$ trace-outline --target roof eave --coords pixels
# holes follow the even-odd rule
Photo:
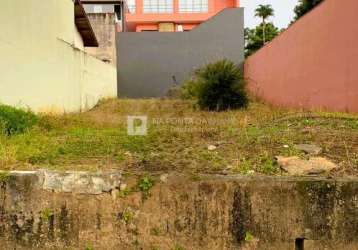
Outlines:
[[[91,25],[87,15],[80,0],[74,0],[74,4],[75,6],[74,10],[75,20],[75,24],[78,30],[81,35],[85,47],[98,47],[99,45],[98,41]]]

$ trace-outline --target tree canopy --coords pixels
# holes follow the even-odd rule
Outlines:
[[[294,10],[295,14],[295,16],[294,20],[297,20],[308,12],[315,7],[324,0],[299,0],[299,2],[297,6],[296,6]]]
[[[261,48],[264,44],[263,34],[264,24],[262,23],[253,29],[246,28],[245,31],[245,39],[246,43],[245,50],[245,56],[249,56]],[[265,24],[265,36],[266,42],[270,41],[274,38],[280,33],[279,28],[275,27],[273,23],[269,23]]]
[[[274,16],[274,11],[271,5],[263,5],[261,4],[256,8],[255,13],[255,17],[259,17],[262,18],[262,27],[263,41],[263,45],[265,44],[267,40],[266,37],[266,19],[272,16]]]
[[[255,10],[255,17],[259,17],[263,19],[263,22],[265,22],[268,17],[273,16],[274,16],[274,11],[271,5],[264,5],[260,4]]]

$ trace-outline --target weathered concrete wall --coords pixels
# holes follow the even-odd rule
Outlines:
[[[109,63],[116,66],[116,47],[115,38],[116,34],[115,17],[115,13],[98,13],[94,14],[89,13],[88,16],[99,43],[99,47],[86,47],[85,51],[92,55],[101,60]]]
[[[68,0],[59,1],[55,0],[44,1],[38,0],[3,0],[0,9],[0,60],[0,103],[31,108],[36,111],[44,111],[63,112],[78,111],[93,107],[100,97],[116,96],[117,89],[116,82],[116,69],[110,65],[104,63],[90,56],[76,46],[78,38],[74,21],[74,1]]]
[[[358,1],[354,0],[341,1],[337,0],[325,0],[322,4],[295,23],[279,36],[256,53],[247,59],[245,66],[245,74],[252,92],[269,102],[278,105],[319,109],[321,108],[336,111],[343,111],[358,112],[358,43],[358,23],[356,19],[356,11],[358,7]]]
[[[279,177],[252,177],[186,176],[175,174],[163,175],[155,177],[155,185],[147,194],[138,190],[138,176],[124,177],[118,173],[92,174],[81,172],[61,173],[41,171],[39,172],[2,174],[0,193],[0,242],[2,249],[85,249],[86,247],[96,249],[180,249],[250,249],[281,250],[294,249],[296,239],[305,239],[305,250],[342,249],[352,250],[358,248],[358,179],[291,178]],[[117,190],[122,186],[122,191]]]
[[[194,70],[210,62],[225,58],[233,61],[238,64],[242,63],[244,59],[244,24],[243,9],[238,8],[234,9],[226,9],[193,30],[189,32],[142,32],[138,33],[132,32],[124,32],[118,33],[117,41],[118,69],[118,96],[135,97],[157,97],[164,96],[171,87],[187,79]]]

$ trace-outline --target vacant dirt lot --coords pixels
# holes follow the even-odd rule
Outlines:
[[[26,133],[10,136],[0,136],[0,167],[5,170],[16,169],[50,168],[62,170],[70,169],[83,170],[108,170],[112,169],[136,171],[174,171],[192,173],[220,173],[261,174],[278,175],[282,174],[279,167],[275,164],[275,156],[291,156],[308,157],[294,146],[298,144],[313,144],[322,148],[320,155],[334,162],[340,167],[333,175],[358,175],[358,116],[350,114],[319,112],[308,112],[271,107],[260,103],[253,103],[245,110],[222,112],[217,113],[198,111],[192,102],[177,100],[137,100],[125,99],[121,100],[111,99],[102,102],[92,110],[81,114],[51,115],[42,115],[38,125]],[[147,116],[147,136],[132,136],[127,133],[127,116]],[[142,125],[136,121],[134,127]]]

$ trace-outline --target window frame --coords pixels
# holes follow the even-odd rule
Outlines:
[[[179,4],[178,9],[179,13],[208,13],[209,11],[209,0],[179,0],[178,2]]]
[[[174,0],[143,0],[143,13],[146,14],[164,14],[173,13],[174,11]]]

